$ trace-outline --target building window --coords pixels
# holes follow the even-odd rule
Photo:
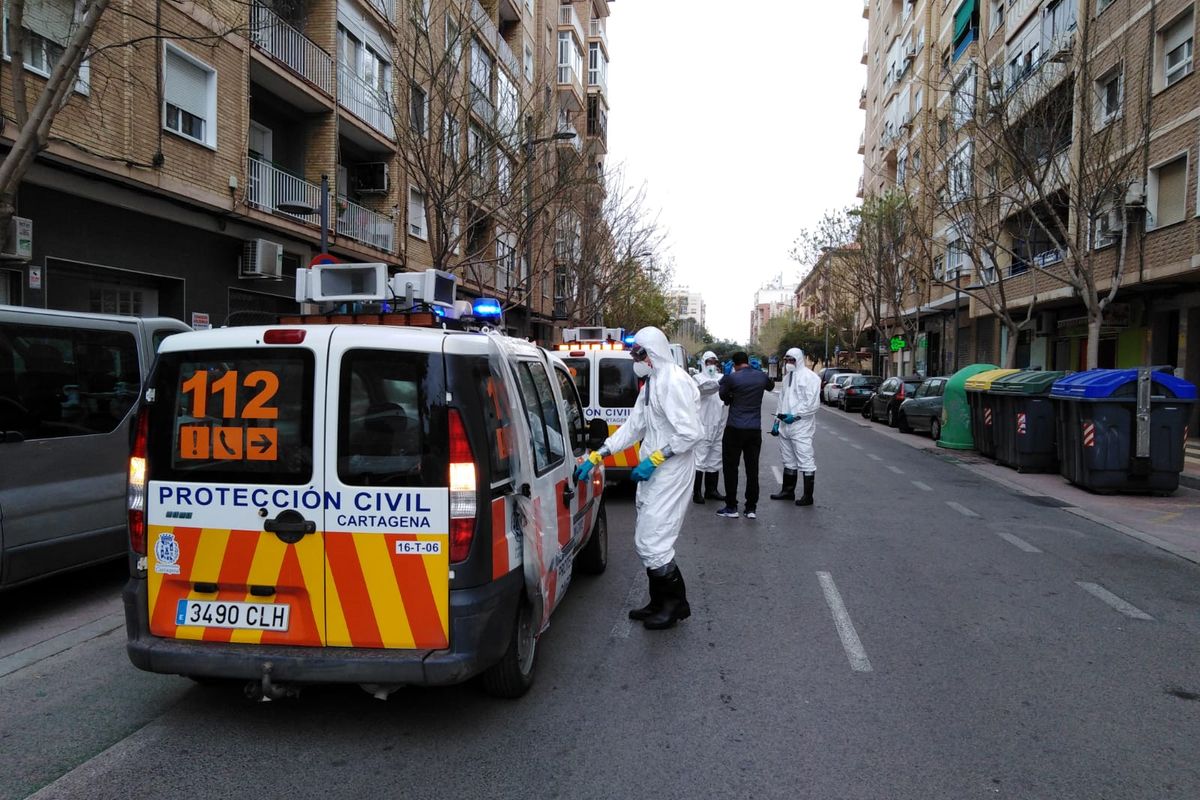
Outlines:
[[[410,100],[410,124],[412,129],[422,137],[428,134],[428,95],[422,87],[414,83],[411,87]]]
[[[167,42],[164,46],[164,127],[180,135],[210,147],[216,147],[216,134],[214,122],[216,117],[216,71]]]
[[[1101,126],[1108,124],[1120,114],[1123,97],[1123,85],[1122,74],[1119,68],[1111,71],[1099,79],[1096,83],[1097,124]]]
[[[953,113],[955,129],[959,129],[973,118],[975,95],[975,72],[973,67],[965,70],[953,87]]]
[[[460,132],[460,121],[449,113],[445,113],[443,120],[443,146],[446,157],[452,163],[457,163],[461,151]]]
[[[972,189],[972,172],[973,150],[972,143],[968,141],[960,145],[947,161],[949,199],[953,203],[961,202],[971,195]]]
[[[1164,227],[1184,220],[1186,212],[1187,157],[1185,153],[1171,161],[1151,169],[1148,184],[1148,210],[1147,229]]]
[[[1097,0],[1096,9],[1097,16],[1110,6],[1111,6],[1114,0]]]
[[[27,39],[25,54],[25,68],[44,77],[48,77],[62,55],[69,40],[72,26],[73,5],[65,0],[40,0],[40,2],[28,2],[25,7],[23,21]],[[90,69],[88,62],[84,61],[81,65],[74,90],[87,95]],[[4,13],[2,43],[4,57],[9,58],[8,41],[8,16],[6,7]]]
[[[502,232],[497,234],[496,243],[496,267],[495,288],[501,292],[507,291],[518,277],[516,271],[516,235]]]
[[[415,187],[410,187],[408,203],[408,230],[410,235],[422,239],[427,239],[427,222],[426,218],[425,193]]]
[[[955,11],[953,19],[953,60],[957,60],[976,39],[978,35],[979,17],[978,0],[963,0]]]
[[[457,67],[462,55],[461,40],[461,29],[459,23],[454,17],[452,12],[447,12],[446,17],[446,28],[445,32],[446,40],[446,51],[450,57],[450,62],[454,67],[455,72],[457,75]]]
[[[534,77],[534,53],[530,45],[527,42],[524,47],[524,73],[526,80],[532,82]]]
[[[1189,11],[1160,33],[1162,45],[1163,61],[1163,87],[1169,87],[1192,72],[1193,54],[1193,13]]]
[[[992,0],[989,31],[989,35],[998,31],[1005,25],[1005,11],[1006,3],[1002,0]]]
[[[427,30],[430,17],[430,0],[412,0],[412,7],[413,21],[421,30]]]
[[[945,269],[947,278],[954,278],[969,271],[970,267],[966,242],[960,239],[949,242],[947,248]]]

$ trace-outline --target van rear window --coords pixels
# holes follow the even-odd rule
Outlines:
[[[444,428],[440,436],[431,435],[431,399],[445,393],[441,356],[427,353],[357,349],[346,352],[341,363],[339,398],[337,455],[338,478],[347,485],[420,487],[446,485],[448,464]],[[439,424],[445,426],[444,410]]]
[[[563,360],[569,369],[583,404],[587,406],[591,403],[590,386],[591,379],[590,368],[590,361],[585,358],[564,358]]]
[[[263,349],[209,350],[163,354],[155,373],[155,401],[150,407],[150,478],[158,480],[195,481],[230,483],[302,484],[311,480],[313,468],[313,424],[314,358],[306,349]]]
[[[599,406],[611,408],[630,408],[635,404],[639,390],[638,380],[633,370],[633,361],[629,358],[602,358],[599,362],[598,386],[599,390]]]

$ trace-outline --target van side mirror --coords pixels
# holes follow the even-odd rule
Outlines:
[[[600,448],[608,437],[608,425],[601,419],[597,418],[593,418],[588,422],[587,433],[587,449],[596,450]]]

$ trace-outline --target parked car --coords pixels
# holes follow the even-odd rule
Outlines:
[[[823,390],[822,400],[828,405],[836,406],[839,405],[843,388],[851,378],[856,377],[851,373],[845,373],[834,376],[825,386]]]
[[[898,428],[901,432],[929,431],[934,440],[940,439],[943,394],[947,380],[944,376],[925,380],[917,389],[913,396],[903,401],[899,407]]]
[[[871,375],[852,375],[843,387],[838,404],[843,411],[851,412],[864,407],[869,399],[883,382],[882,377]]]
[[[823,403],[824,401],[826,384],[833,378],[840,374],[852,374],[857,372],[857,370],[843,368],[827,367],[818,371],[821,381],[821,398]]]
[[[865,419],[871,419],[872,403],[872,399],[878,387],[868,387],[867,391],[863,400],[862,406],[860,410],[861,416]]]
[[[126,552],[125,509],[129,432],[134,409],[160,343],[167,337],[190,329],[178,319],[101,315],[0,305],[0,587],[6,588],[49,575],[120,557]]]
[[[869,418],[873,421],[883,421],[893,428],[898,424],[899,405],[914,394],[924,378],[918,375],[911,376],[895,376],[884,381],[873,396],[870,403],[870,413]]]

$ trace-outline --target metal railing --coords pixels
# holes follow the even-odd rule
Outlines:
[[[606,29],[606,20],[602,19],[593,19],[589,21],[589,38],[594,38],[602,40],[607,48],[608,44]]]
[[[251,40],[254,45],[294,73],[332,97],[334,91],[333,74],[333,57],[264,5],[256,0],[251,7]]]
[[[558,65],[558,84],[572,84],[576,86],[580,85],[578,76],[574,67],[570,65]]]
[[[248,204],[272,213],[277,213],[320,228],[320,214],[321,190],[319,186],[287,172],[262,159],[247,155],[247,178],[245,199]],[[314,208],[314,213],[305,215],[283,211],[279,206],[298,203]]]
[[[471,108],[474,114],[480,118],[486,125],[490,126],[494,124],[496,116],[495,106],[488,94],[474,84],[470,84],[469,90],[471,103]]]
[[[506,41],[497,35],[496,40],[496,50],[499,61],[507,68],[508,74],[515,80],[525,80],[525,76],[521,64]]]
[[[498,30],[490,15],[477,0],[472,0],[471,14],[473,22],[476,28],[476,35],[494,49],[497,47],[497,42],[500,38]]]
[[[395,139],[393,111],[385,93],[370,85],[353,71],[348,65],[338,62],[338,101],[341,106],[389,139]]]
[[[338,234],[387,252],[394,253],[395,232],[396,222],[393,217],[375,212],[340,196],[337,200],[337,222],[336,229]]]
[[[582,43],[586,41],[581,21],[573,5],[560,5],[559,23],[560,27],[569,26],[573,28],[576,34],[578,41]]]

